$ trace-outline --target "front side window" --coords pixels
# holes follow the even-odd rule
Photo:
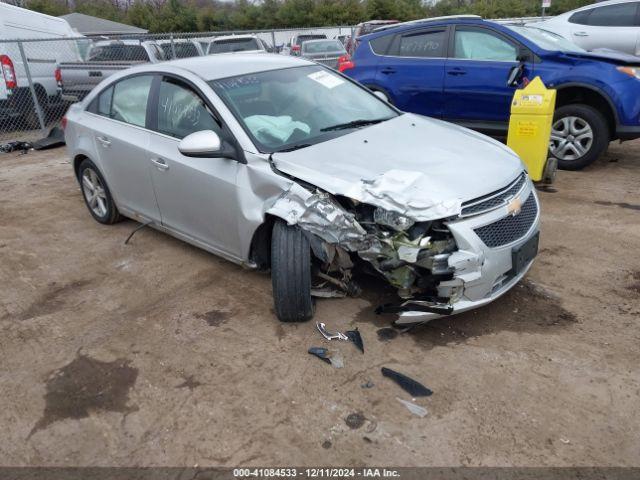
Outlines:
[[[400,36],[396,54],[399,56],[408,57],[439,58],[444,57],[446,34],[445,30],[434,30],[430,31],[416,32]]]
[[[205,130],[212,130],[219,134],[221,133],[220,127],[204,102],[196,92],[186,85],[167,76],[162,80],[159,91],[158,112],[158,131],[176,138],[181,139],[194,132]]]
[[[319,143],[348,133],[354,129],[385,121],[398,115],[396,111],[369,92],[327,69],[314,65],[249,74],[211,81],[210,85],[228,106],[262,152],[272,152],[298,146]]]
[[[489,31],[477,29],[467,29],[457,28],[455,34],[455,40],[454,57],[460,59],[495,61],[517,61],[517,48],[506,40]]]
[[[592,9],[586,20],[586,25],[595,26],[606,26],[613,27],[620,26],[627,27],[637,25],[636,20],[638,6],[638,2],[631,2],[599,7]]]
[[[146,125],[146,119],[147,105],[153,76],[149,75],[139,75],[122,80],[114,84],[111,111],[109,116],[114,119],[142,127]]]

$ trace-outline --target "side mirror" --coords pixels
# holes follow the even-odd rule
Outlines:
[[[183,138],[178,145],[178,149],[183,156],[201,158],[236,158],[236,153],[235,148],[220,139],[217,133],[211,130],[203,130],[191,134]]]
[[[512,67],[509,73],[507,81],[507,86],[512,87],[517,87],[522,77],[524,70],[524,64],[519,64],[513,67]]]

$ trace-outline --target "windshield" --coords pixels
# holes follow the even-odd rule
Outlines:
[[[281,150],[300,148],[346,134],[353,130],[398,116],[397,112],[374,95],[326,68],[314,65],[249,74],[211,81],[210,85],[229,107],[261,151],[270,153]]]
[[[209,50],[210,54],[224,53],[244,51],[260,50],[255,38],[245,38],[243,39],[234,39],[215,41],[211,43]]]
[[[585,50],[559,35],[540,28],[521,26],[509,26],[509,28],[527,38],[541,48],[552,51],[577,52],[584,52]]]
[[[302,52],[308,54],[329,53],[344,52],[344,47],[339,41],[335,40],[329,40],[325,41],[310,41],[302,43]]]

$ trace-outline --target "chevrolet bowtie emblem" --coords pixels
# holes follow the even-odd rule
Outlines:
[[[521,210],[522,204],[521,200],[518,198],[516,198],[511,201],[507,204],[508,213],[513,216],[519,214]]]

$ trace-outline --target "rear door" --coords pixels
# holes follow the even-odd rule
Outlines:
[[[147,161],[150,168],[163,224],[186,239],[203,247],[234,258],[241,256],[238,228],[239,208],[237,203],[236,178],[238,168],[244,167],[235,160],[222,158],[196,158],[183,156],[178,150],[178,144],[182,138],[197,131],[212,130],[224,139],[221,123],[216,117],[197,89],[182,80],[172,76],[158,77],[157,99],[154,103],[154,123]]]
[[[161,221],[152,185],[147,151],[151,138],[151,132],[147,129],[150,91],[154,76],[148,74],[131,76],[119,81],[103,91],[89,107],[90,111],[95,114],[91,125],[97,150],[100,157],[100,165],[119,208],[123,209],[123,213],[139,215],[145,220]]]
[[[627,2],[617,4],[601,6],[577,12],[567,19],[570,25],[571,39],[574,43],[587,50],[599,48],[608,48],[632,54],[640,53],[638,46],[640,27],[639,19],[640,11],[640,2]]]
[[[383,88],[390,96],[392,101],[399,109],[433,117],[442,117],[444,105],[443,92],[444,71],[448,34],[447,26],[438,27],[423,28],[397,34],[391,40],[390,45],[384,45],[383,40],[389,36],[377,38],[370,42],[375,54],[380,57],[378,62],[375,83]],[[381,43],[378,47],[376,40]]]
[[[464,124],[483,130],[500,129],[506,128],[510,112],[510,106],[516,87],[506,85],[511,69],[519,64],[518,58],[522,51],[520,46],[508,37],[490,28],[479,26],[456,25],[449,49],[449,58],[446,63],[445,72],[445,119]],[[533,65],[531,60],[524,63],[523,77],[531,77]]]

